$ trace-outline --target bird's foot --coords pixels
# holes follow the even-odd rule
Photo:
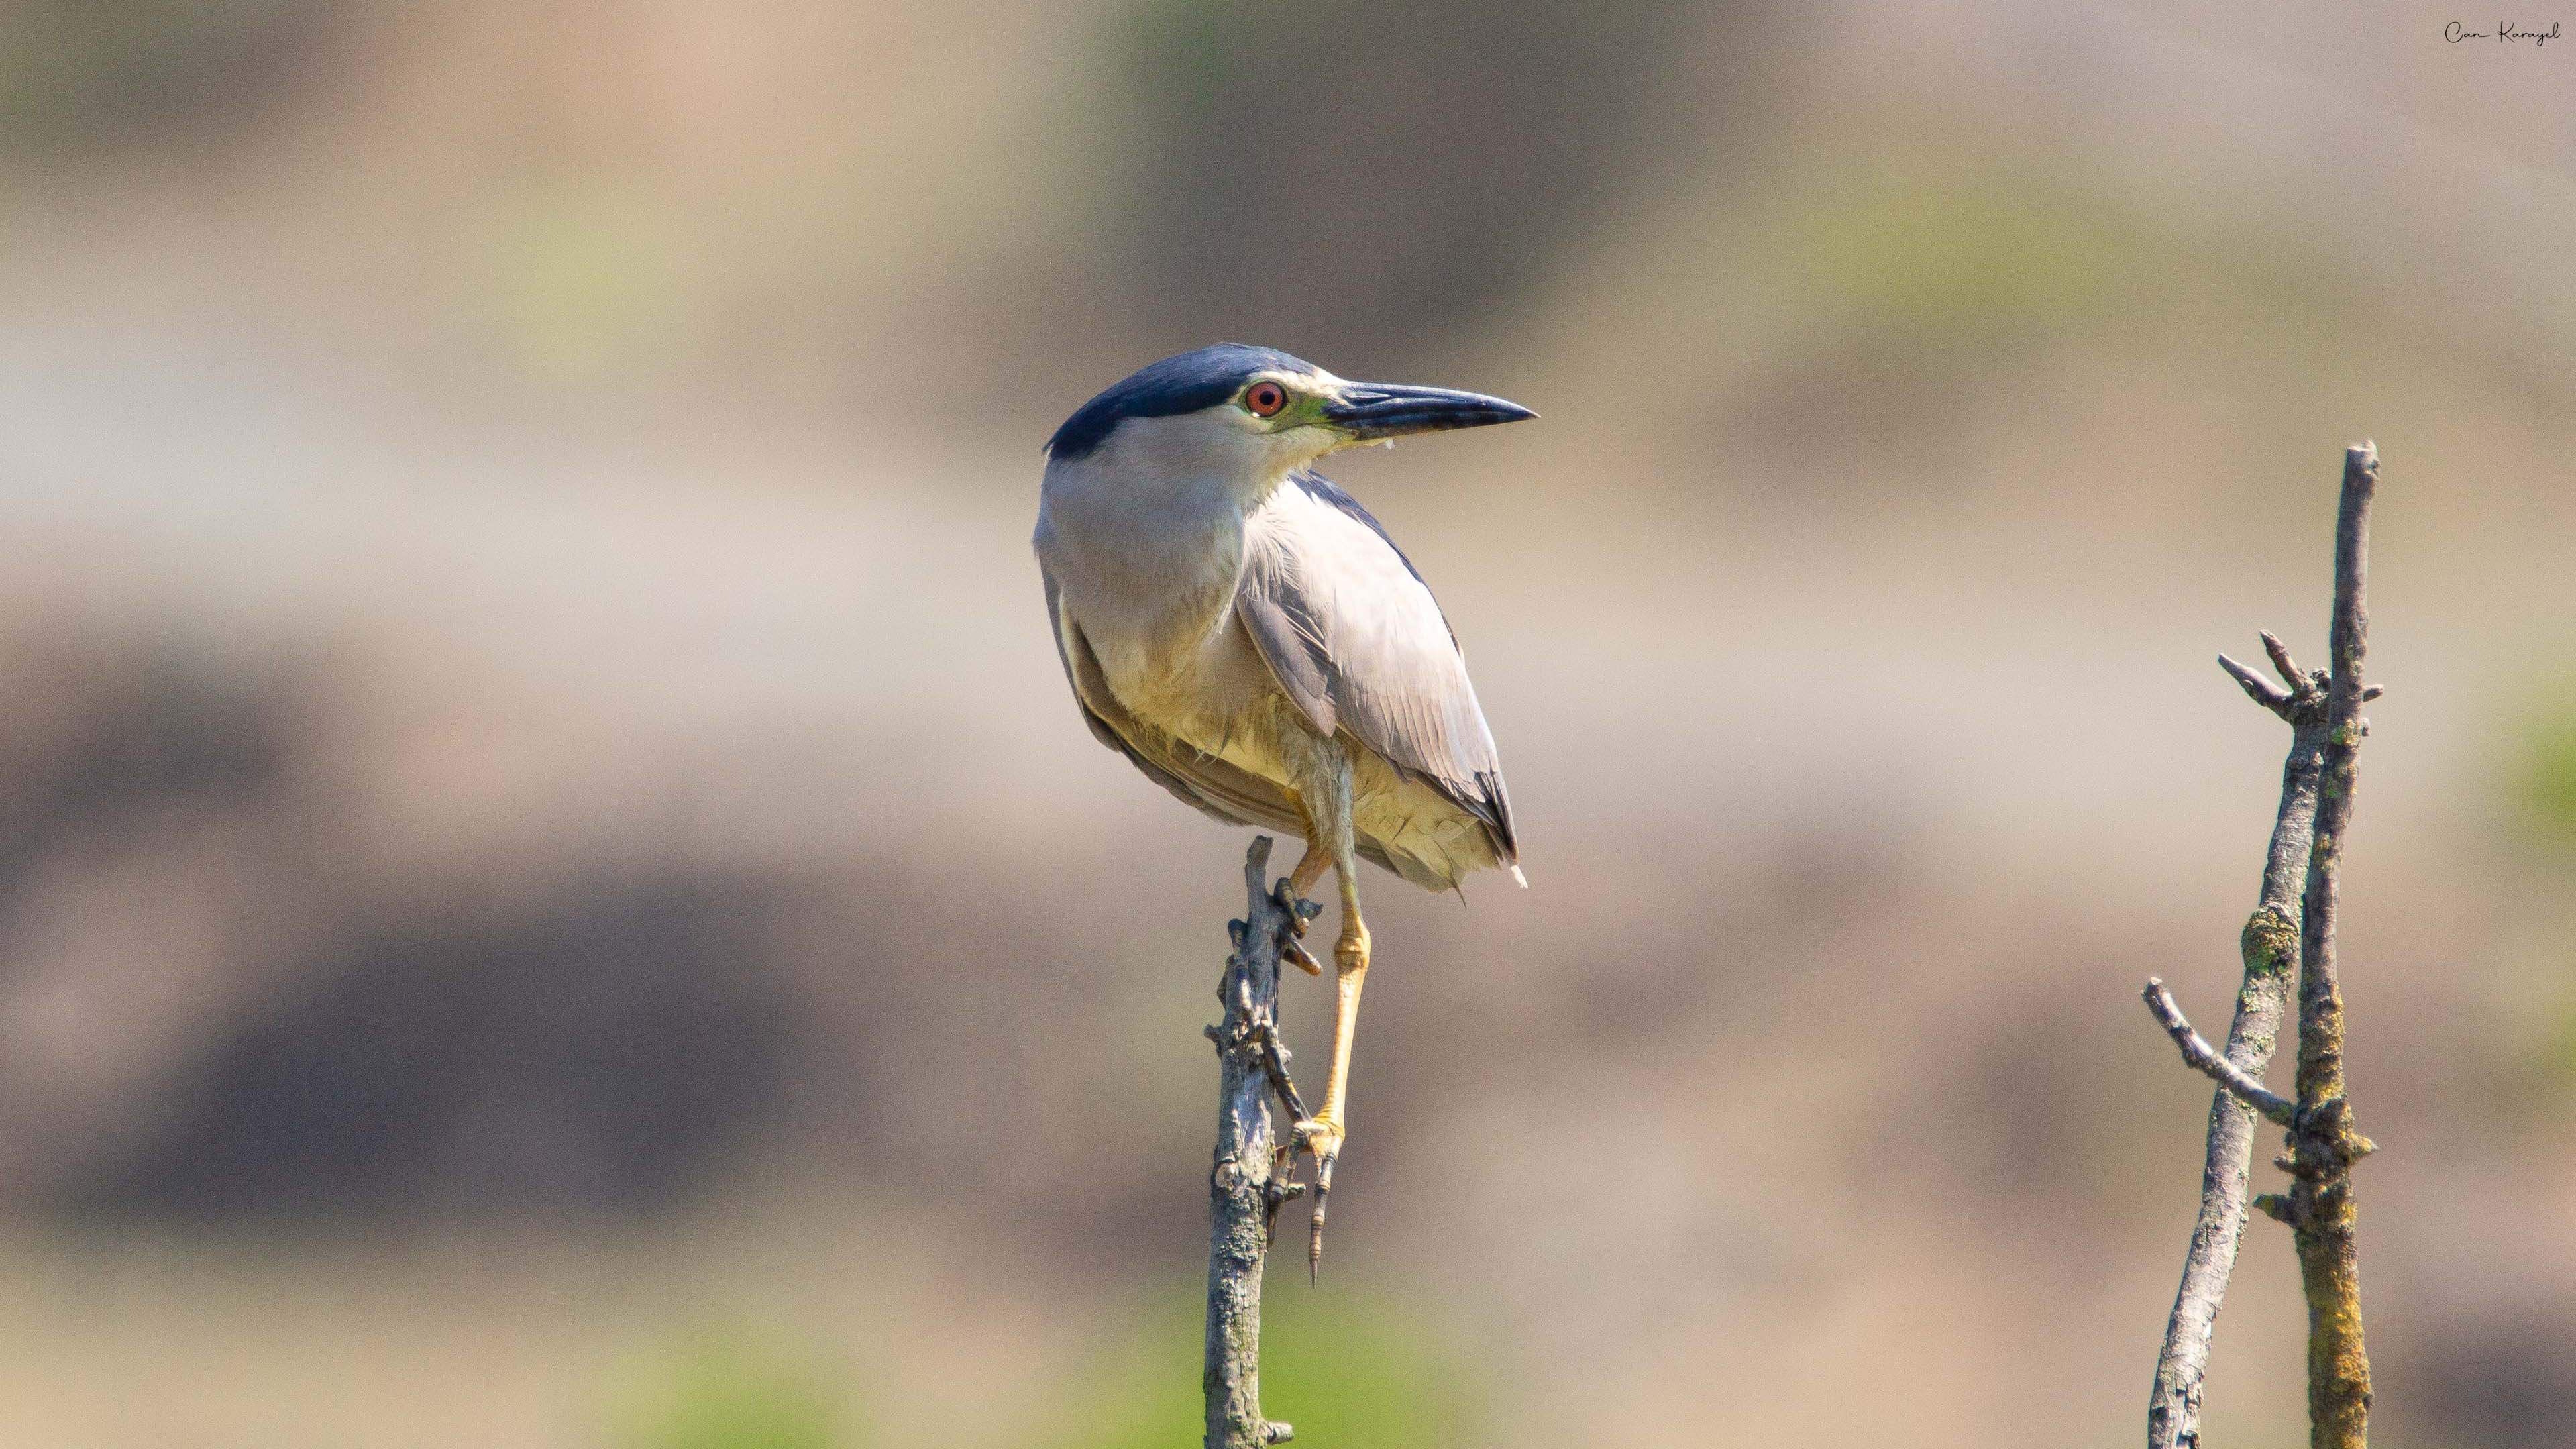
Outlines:
[[[1337,1158],[1343,1142],[1344,1134],[1342,1128],[1328,1116],[1320,1114],[1316,1117],[1297,1120],[1293,1125],[1298,1150],[1316,1155],[1321,1164]]]
[[[1281,877],[1274,885],[1272,898],[1287,915],[1294,934],[1301,938],[1307,934],[1309,923],[1322,912],[1321,904],[1302,895],[1295,880],[1290,877]]]
[[[1344,1142],[1343,1129],[1329,1115],[1296,1121],[1294,1129],[1296,1149],[1312,1153],[1317,1160],[1313,1211],[1310,1223],[1309,1259],[1310,1285],[1319,1279],[1327,1201],[1334,1171]]]
[[[1322,975],[1322,965],[1302,943],[1311,922],[1322,910],[1321,904],[1298,895],[1292,880],[1283,876],[1274,888],[1273,898],[1285,914],[1290,932],[1281,939],[1281,957],[1310,975]]]

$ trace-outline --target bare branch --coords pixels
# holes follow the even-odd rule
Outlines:
[[[2341,858],[2357,779],[2357,749],[2368,727],[2357,711],[2365,697],[2367,545],[2369,517],[2380,470],[2375,447],[2366,441],[2347,450],[2338,516],[2330,675],[2320,803],[2303,889],[2297,1090],[2299,1127],[2292,1134],[2290,1212],[2309,1312],[2308,1392],[2312,1449],[2365,1449],[2371,1390],[2358,1288],[2355,1204],[2349,1168],[2370,1146],[2353,1128],[2343,1069],[2344,1013],[2335,955]]]
[[[2203,1383],[2215,1326],[2247,1218],[2256,1109],[2223,1087],[2212,1094],[2200,1205],[2157,1365],[2149,1413],[2149,1449],[2187,1449],[2198,1445]],[[2309,851],[2318,798],[2324,726],[2319,711],[2303,710],[2294,715],[2293,738],[2283,766],[2279,805],[2263,872],[2260,902],[2245,924],[2240,941],[2244,975],[2222,1057],[2250,1077],[2258,1077],[2272,1056],[2294,980],[2298,953],[2299,883]]]
[[[2307,693],[2315,686],[2312,678],[2296,664],[2283,641],[2271,631],[2261,631],[2259,636],[2276,671],[2294,695]]]
[[[1264,882],[1272,841],[1264,835],[1254,840],[1245,860],[1246,918],[1228,925],[1233,948],[1218,993],[1225,1010],[1223,1022],[1206,1030],[1218,1047],[1220,1094],[1210,1192],[1211,1225],[1203,1373],[1206,1449],[1257,1449],[1290,1441],[1291,1426],[1265,1419],[1259,1403],[1260,1313],[1263,1269],[1277,1211],[1303,1190],[1288,1180],[1268,1102],[1274,1090],[1295,1114],[1304,1115],[1275,1028],[1282,948],[1294,942],[1298,912]]]
[[[2272,684],[2250,668],[2222,653],[2217,656],[2219,664],[2230,674],[2254,701],[2286,719],[2289,715],[2293,697],[2290,693]]]
[[[2336,973],[2334,930],[2343,842],[2350,820],[2357,746],[2369,729],[2357,708],[2380,691],[2363,683],[2368,515],[2378,476],[2376,450],[2366,443],[2347,450],[2338,514],[2330,673],[2303,673],[2276,635],[2261,636],[2287,696],[2229,660],[2228,669],[2248,693],[2292,723],[2293,736],[2259,904],[2241,935],[2245,978],[2224,1054],[2199,1038],[2158,983],[2149,983],[2147,1003],[2192,1064],[2222,1083],[2212,1104],[2201,1208],[2159,1361],[2148,1414],[2150,1449],[2194,1449],[2211,1335],[2246,1220],[2252,1125],[2256,1111],[2289,1127],[2290,1150],[2274,1163],[2292,1176],[2291,1191],[2254,1198],[2251,1205],[2293,1229],[2310,1317],[2308,1368],[2312,1449],[2365,1449],[2370,1387],[2358,1293],[2350,1165],[2374,1147],[2352,1127],[2342,1068],[2343,1008]],[[2299,997],[2297,1092],[2291,1101],[2259,1085],[2281,1021],[2294,963]]]
[[[2302,956],[2303,886],[2317,840],[2329,731],[2328,676],[2303,670],[2276,633],[2261,635],[2265,652],[2286,690],[2282,708],[2272,705],[2277,691],[2265,680],[2259,693],[2246,684],[2241,666],[2228,670],[2249,693],[2293,726],[2259,900],[2241,935],[2244,979],[2224,1047],[2216,1057],[2257,1083],[2274,1050]],[[2259,1109],[2224,1085],[2212,1095],[2199,1211],[2157,1364],[2148,1415],[2150,1449],[2185,1449],[2199,1444],[2199,1415],[2212,1334],[2248,1217],[2254,1136]],[[2339,523],[2337,620],[2344,620],[2343,531]],[[2262,1209],[2276,1217],[2295,1211],[2287,1199],[2267,1196]]]
[[[2207,1076],[2278,1125],[2290,1126],[2297,1105],[2289,1098],[2269,1090],[2263,1084],[2224,1058],[2192,1027],[2161,979],[2150,977],[2142,994],[2148,1008],[2176,1043],[2186,1064]]]

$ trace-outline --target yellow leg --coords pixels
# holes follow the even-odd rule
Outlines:
[[[1319,1270],[1326,1201],[1347,1129],[1347,1083],[1359,1004],[1370,959],[1370,936],[1361,912],[1355,873],[1346,850],[1337,863],[1343,915],[1341,933],[1336,945],[1337,993],[1333,1047],[1324,1106],[1311,1118],[1295,1125],[1297,1143],[1317,1156],[1317,1173],[1309,1249],[1310,1281]]]
[[[1334,1041],[1327,1092],[1322,1109],[1293,1127],[1296,1148],[1314,1153],[1317,1162],[1309,1253],[1310,1279],[1319,1268],[1327,1195],[1346,1136],[1347,1082],[1360,998],[1370,957],[1370,940],[1358,898],[1352,758],[1347,748],[1335,740],[1294,737],[1311,748],[1291,751],[1290,764],[1298,806],[1307,826],[1308,852],[1291,878],[1299,893],[1320,876],[1326,862],[1334,869],[1341,891],[1342,925],[1335,953],[1338,968]]]
[[[1312,888],[1330,862],[1330,853],[1326,848],[1313,840],[1310,835],[1305,852],[1289,877],[1292,893],[1303,898]]]
[[[1347,1077],[1359,1003],[1370,957],[1370,936],[1361,913],[1355,881],[1346,873],[1341,880],[1343,922],[1335,953],[1338,970],[1334,1040],[1325,1105],[1307,1125],[1309,1136],[1328,1136],[1336,1153],[1345,1130]]]

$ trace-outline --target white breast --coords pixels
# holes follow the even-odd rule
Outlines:
[[[1085,458],[1049,463],[1034,543],[1061,593],[1062,606],[1089,640],[1107,682],[1133,716],[1209,753],[1233,755],[1261,695],[1275,689],[1266,669],[1234,624],[1231,610],[1244,559],[1245,508],[1257,501],[1267,459],[1244,456],[1242,432],[1220,419],[1195,415],[1131,420]]]

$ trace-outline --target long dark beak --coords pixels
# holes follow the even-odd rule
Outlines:
[[[1323,421],[1347,434],[1355,442],[1367,442],[1424,432],[1460,429],[1535,418],[1535,411],[1505,400],[1480,394],[1430,387],[1358,383],[1346,385],[1323,406]]]

